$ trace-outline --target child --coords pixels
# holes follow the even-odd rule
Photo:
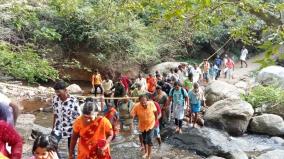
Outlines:
[[[56,141],[53,141],[51,137],[52,136],[44,135],[39,135],[34,142],[33,149],[32,147],[32,152],[34,156],[29,159],[59,159],[57,152],[57,146]]]
[[[193,90],[189,91],[189,93],[188,94],[191,107],[191,113],[193,116],[193,127],[195,127],[195,125],[198,119],[198,114],[201,110],[201,101],[203,100],[205,105],[205,99],[203,91],[199,88],[199,84],[198,83],[194,83],[193,86]],[[191,115],[190,118],[191,120]]]

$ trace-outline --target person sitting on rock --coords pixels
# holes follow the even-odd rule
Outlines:
[[[52,138],[52,136],[41,134],[35,139],[32,150],[32,154],[35,155],[29,159],[59,159],[57,152],[57,145],[56,141]]]
[[[20,112],[19,108],[15,103],[11,102],[11,100],[5,95],[1,93],[0,94],[0,120],[3,120],[12,125],[15,125],[16,123],[17,118]]]
[[[7,121],[0,120],[0,153],[6,157],[12,159],[21,159],[22,157],[22,151],[23,141],[20,135],[19,134],[12,125],[6,122]],[[11,145],[11,152],[7,152],[9,151],[6,149],[7,143],[10,147]]]

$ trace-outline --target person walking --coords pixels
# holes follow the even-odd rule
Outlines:
[[[189,105],[188,96],[188,94],[184,88],[182,88],[180,83],[179,82],[175,82],[174,85],[174,87],[170,92],[167,103],[167,106],[169,106],[172,100],[173,110],[173,114],[175,119],[176,131],[178,133],[182,133],[182,125],[185,111],[185,107],[187,110]]]
[[[222,66],[223,61],[222,60],[220,56],[218,54],[214,62],[214,66],[212,67],[215,67],[216,72],[217,70],[215,80],[218,80],[219,76],[220,77]]]
[[[1,154],[6,157],[12,159],[21,159],[22,157],[22,153],[23,141],[20,135],[13,126],[5,121],[1,120],[0,121],[0,154]],[[9,152],[6,147],[8,144],[11,148],[11,151]],[[0,158],[2,159],[1,156]]]
[[[12,125],[15,125],[16,123],[17,118],[20,113],[19,107],[13,102],[5,95],[1,93],[0,94],[0,120],[3,120]]]
[[[229,57],[228,58],[225,64],[227,70],[226,71],[227,80],[228,78],[229,80],[233,78],[233,73],[235,65],[233,60]]]
[[[193,127],[195,127],[195,125],[198,119],[198,114],[201,110],[201,103],[203,100],[205,104],[205,99],[204,94],[201,88],[200,88],[198,83],[194,83],[193,86],[193,90],[189,91],[189,93],[188,93],[191,109],[190,121],[192,121],[192,114],[193,116]]]
[[[248,65],[247,65],[246,58],[248,54],[248,51],[244,45],[241,51],[240,62],[241,60],[241,68],[243,68],[243,63],[245,63],[246,65],[246,69]]]
[[[77,141],[79,138],[78,149],[78,159],[96,158],[103,159],[111,159],[110,148],[110,143],[113,138],[113,131],[112,126],[110,122],[107,118],[102,116],[98,116],[99,109],[92,101],[92,99],[86,99],[86,103],[83,106],[82,111],[82,115],[75,120],[73,126],[73,131],[70,146],[69,155],[69,159],[74,159],[74,152]]]
[[[93,92],[96,97],[97,93],[97,88],[101,88],[100,89],[102,95],[105,93],[103,93],[104,91],[102,85],[102,80],[101,76],[98,71],[99,70],[95,70],[93,75],[92,76],[92,94]]]
[[[205,83],[208,83],[209,81],[209,76],[210,62],[209,64],[208,59],[204,59],[203,64],[203,79]]]
[[[77,98],[69,94],[66,88],[67,87],[64,81],[60,81],[55,84],[53,88],[54,88],[56,95],[52,98],[52,102],[53,114],[54,115],[53,120],[53,126],[51,135],[55,137],[57,139],[57,143],[59,143],[62,138],[67,138],[68,142],[67,143],[68,150],[70,147],[71,137],[73,129],[72,127],[75,120],[80,114],[79,102],[78,102]]]
[[[156,114],[157,110],[155,105],[154,102],[150,101],[147,101],[147,97],[146,95],[142,95],[140,96],[139,97],[139,102],[135,104],[131,112],[132,119],[132,124],[135,117],[139,118],[138,119],[138,126],[139,130],[142,134],[142,138],[144,149],[145,154],[144,152],[143,158],[145,158],[150,159],[151,157],[153,143],[152,140],[154,133],[154,128],[156,120]]]

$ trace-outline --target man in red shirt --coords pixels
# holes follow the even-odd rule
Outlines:
[[[156,120],[155,121],[154,132],[154,136],[157,140],[160,147],[161,145],[161,141],[162,143],[160,133],[160,128],[159,121],[161,117],[161,109],[159,103],[158,103],[154,101],[153,101],[156,107],[157,111],[155,112],[155,116]]]
[[[122,83],[125,89],[126,93],[128,92],[129,86],[131,83],[131,82],[127,76],[120,74],[120,78],[119,79]]]

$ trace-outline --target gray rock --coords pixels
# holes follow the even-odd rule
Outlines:
[[[222,81],[217,80],[215,81],[211,81],[205,89],[206,104],[210,106],[211,105],[218,101],[229,98],[234,99],[240,99],[240,95],[245,92],[243,92],[235,86]]]
[[[269,85],[271,84],[276,85],[284,89],[284,67],[278,66],[269,66],[264,68],[259,72],[257,76],[256,81],[264,85]]]
[[[247,155],[236,145],[230,142],[230,138],[229,138],[228,134],[225,133],[214,129],[204,127],[198,129],[196,128],[190,129],[188,133],[186,133],[174,135],[174,138],[180,141],[184,144],[188,146],[188,148],[197,151],[197,153],[207,156],[215,155],[220,156],[227,158],[233,159],[237,158],[238,154],[241,158],[238,159],[248,159],[243,157]]]
[[[215,156],[210,156],[205,159],[224,159],[226,158]]]
[[[233,136],[239,136],[246,132],[249,122],[253,115],[254,111],[251,105],[248,103],[239,99],[224,99],[226,100],[219,101],[217,102],[207,109],[204,116],[205,124],[207,126],[219,129],[224,130]]]
[[[70,94],[79,94],[83,93],[83,91],[79,85],[75,84],[72,84],[70,85],[66,88]]]
[[[275,114],[281,116],[283,119],[284,117],[284,105],[282,104],[283,105],[277,104],[279,105],[269,105],[265,106],[265,107],[262,112],[265,113]]]
[[[52,129],[50,128],[48,128],[35,124],[34,123],[32,129],[33,133],[40,133],[48,135],[51,133]]]
[[[284,150],[272,150],[274,151],[270,151],[263,154],[257,157],[256,159],[283,159],[284,157]]]
[[[30,136],[32,132],[32,127],[33,129],[34,122],[36,118],[35,119],[35,115],[31,114],[23,114],[19,115],[19,116],[17,120],[16,127],[17,130],[22,136],[25,140],[29,140],[28,139]]]
[[[274,136],[281,135],[279,136],[284,135],[284,122],[282,118],[280,116],[272,114],[264,114],[259,116],[253,117],[249,128],[251,132],[257,133],[266,134]]]
[[[276,144],[284,146],[284,139],[280,137],[271,137],[271,140],[273,140],[275,144]]]

